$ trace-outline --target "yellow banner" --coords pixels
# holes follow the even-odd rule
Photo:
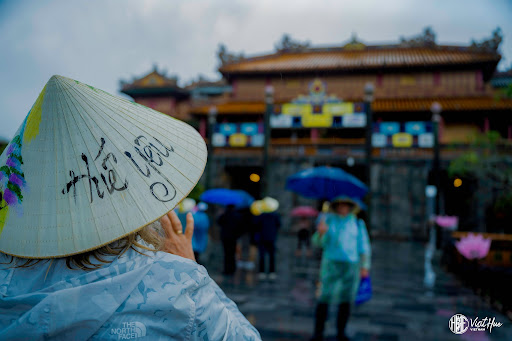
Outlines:
[[[392,145],[395,147],[412,147],[413,143],[413,137],[411,134],[405,133],[397,133],[392,135]]]
[[[302,126],[308,128],[327,128],[332,127],[333,122],[333,118],[331,114],[327,113],[323,112],[325,113],[317,114],[310,113],[302,115]]]
[[[298,104],[288,103],[282,105],[282,113],[288,115],[301,116],[307,113],[311,113],[312,111],[312,105],[310,104]]]
[[[229,136],[229,145],[232,147],[243,147],[247,146],[248,140],[248,139],[247,135],[240,133],[236,133]]]
[[[323,113],[328,113],[334,116],[337,116],[349,113],[353,113],[354,111],[354,104],[350,102],[345,102],[343,103],[332,103],[324,104],[322,109]]]

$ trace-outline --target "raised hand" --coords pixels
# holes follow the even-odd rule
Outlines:
[[[183,227],[178,217],[175,212],[172,210],[160,219],[161,225],[165,233],[165,236],[161,251],[167,252],[176,255],[196,261],[195,258],[192,247],[192,239],[194,228],[194,222],[192,214],[188,213],[186,217],[186,223],[185,232],[183,233]]]
[[[318,225],[317,224],[317,229],[320,235],[323,235],[326,231],[327,233],[328,227],[325,222],[325,218],[322,218]]]

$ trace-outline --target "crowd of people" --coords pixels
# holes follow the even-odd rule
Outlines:
[[[354,303],[361,279],[369,276],[371,260],[371,250],[368,233],[364,221],[357,216],[360,210],[358,201],[346,196],[341,196],[333,199],[314,220],[309,216],[302,216],[295,219],[293,229],[297,235],[297,254],[302,254],[304,249],[309,256],[312,245],[323,250],[320,272],[318,302],[315,311],[315,322],[312,340],[323,340],[324,328],[328,315],[329,304],[337,306],[337,314],[336,323],[338,331],[337,340],[348,340],[345,330],[350,314],[351,307]],[[258,279],[276,281],[276,242],[281,224],[281,218],[278,212],[279,204],[275,198],[267,197],[254,202],[249,208],[238,208],[234,205],[227,205],[216,221],[220,228],[220,235],[224,252],[224,275],[233,275],[237,269],[237,264],[245,270],[252,270],[240,258],[251,252],[242,252],[248,247],[256,247],[259,253]],[[198,207],[190,206],[190,211],[199,212]],[[187,198],[179,210],[187,206]],[[245,244],[245,237],[250,242]]]

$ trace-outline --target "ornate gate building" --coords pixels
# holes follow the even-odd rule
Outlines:
[[[208,187],[229,187],[246,189],[257,198],[265,194],[279,199],[284,215],[294,206],[301,203],[317,204],[285,190],[284,185],[288,176],[305,168],[320,165],[338,166],[371,183],[370,224],[373,234],[383,234],[409,238],[426,237],[426,207],[425,188],[429,183],[439,185],[440,212],[461,216],[460,229],[480,229],[484,218],[474,213],[475,206],[483,203],[468,198],[475,190],[469,182],[455,188],[445,171],[450,160],[467,150],[472,137],[477,133],[492,130],[498,131],[509,142],[506,147],[510,152],[512,137],[512,100],[499,97],[490,82],[501,58],[498,48],[502,38],[498,29],[489,40],[466,46],[452,46],[438,45],[431,30],[427,28],[423,35],[391,45],[366,45],[354,38],[345,45],[318,48],[284,39],[274,53],[247,58],[230,54],[222,47],[219,52],[221,82],[200,81],[182,89],[165,81],[166,77],[156,71],[131,83],[124,84],[122,91],[145,105],[154,105],[156,110],[166,102],[174,107],[165,113],[187,120],[195,126],[208,142],[210,150],[209,166],[203,180]],[[439,167],[435,162],[436,141],[439,147]],[[255,183],[252,174],[260,175],[261,181]]]

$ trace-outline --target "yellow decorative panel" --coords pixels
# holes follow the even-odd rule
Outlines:
[[[469,143],[475,135],[479,133],[480,129],[477,125],[463,124],[459,124],[455,125],[447,125],[442,129],[442,133],[440,136],[442,143]]]
[[[343,103],[332,103],[324,104],[323,107],[323,113],[327,113],[333,115],[341,115],[354,112],[354,104],[351,102],[345,102]]]
[[[144,86],[152,86],[150,87],[157,86],[161,86],[165,84],[165,80],[160,76],[155,74],[151,74],[153,75],[150,75],[141,81],[141,85]]]
[[[413,137],[411,134],[405,133],[397,133],[393,135],[392,136],[392,145],[395,147],[411,147],[413,144]]]
[[[333,122],[333,118],[331,114],[329,113],[324,112],[319,114],[314,114],[310,112],[308,113],[303,115],[302,118],[302,126],[308,128],[315,128],[332,127]]]
[[[287,88],[295,89],[300,87],[301,84],[299,80],[286,80],[286,82],[285,84]]]
[[[282,105],[282,113],[284,114],[298,116],[303,115],[307,113],[311,113],[312,111],[312,105],[310,104],[298,104],[288,103]]]
[[[400,77],[400,85],[410,86],[411,85],[416,85],[416,78],[412,76],[404,76]]]
[[[248,142],[248,137],[244,134],[240,133],[236,133],[229,136],[229,145],[233,147],[244,147],[246,146]]]

